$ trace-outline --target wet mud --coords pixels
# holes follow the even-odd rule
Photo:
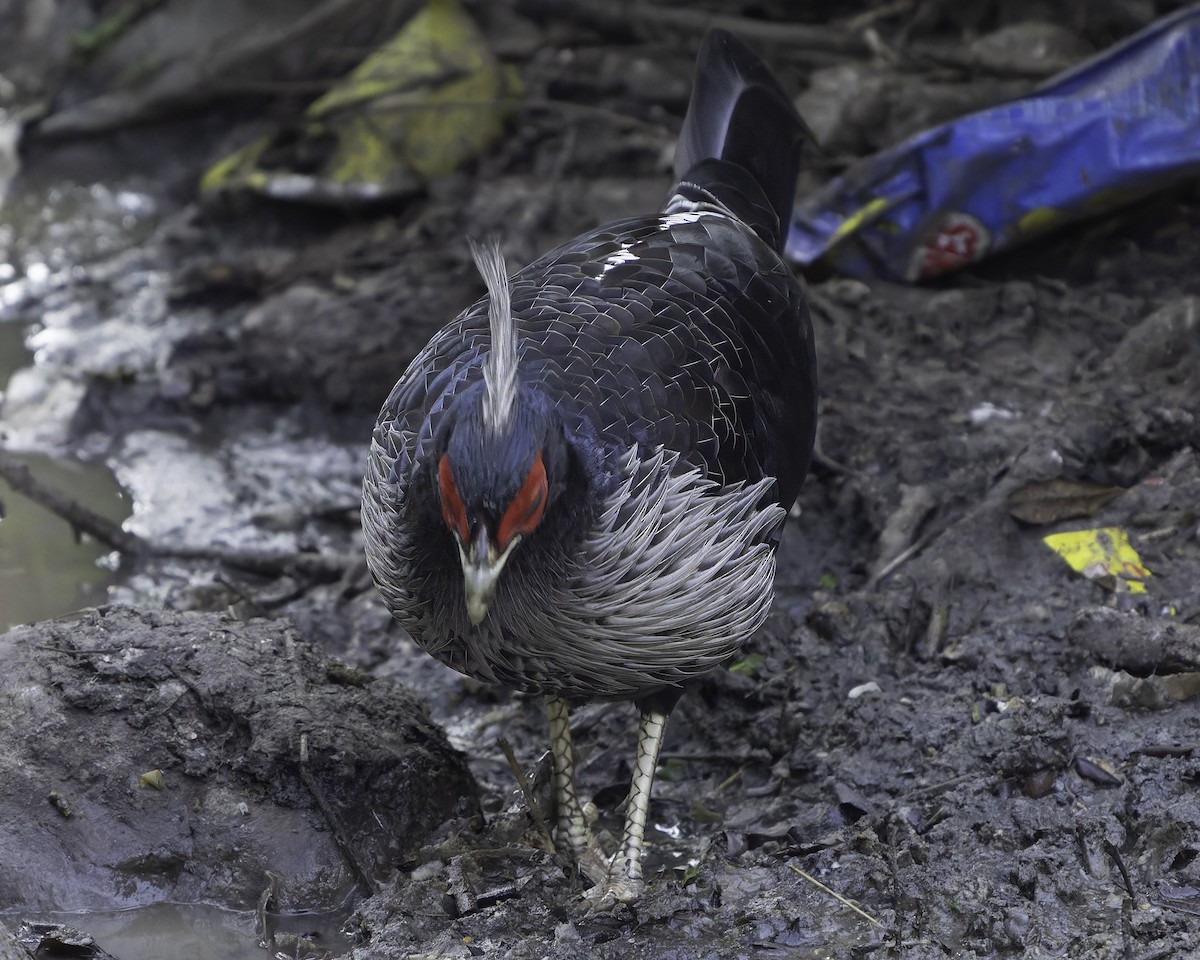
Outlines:
[[[355,888],[351,957],[974,957],[1187,958],[1200,940],[1200,281],[1200,193],[1179,189],[921,288],[813,274],[809,281],[822,380],[818,457],[783,539],[774,613],[736,665],[689,690],[672,717],[651,811],[648,895],[613,915],[588,915],[573,865],[551,852],[496,740],[509,741],[544,808],[549,796],[540,705],[446,672],[393,627],[361,563],[355,493],[375,412],[407,362],[435,329],[482,292],[464,237],[502,236],[511,262],[525,261],[598,222],[655,208],[668,184],[667,157],[684,107],[696,34],[619,37],[577,23],[550,28],[515,58],[531,101],[575,105],[520,111],[496,150],[383,215],[307,213],[270,204],[168,211],[148,242],[97,260],[15,308],[20,321],[59,316],[59,352],[39,358],[36,377],[73,383],[78,399],[53,432],[59,445],[100,452],[133,497],[132,528],[152,543],[345,559],[316,577],[303,563],[249,566],[182,554],[126,556],[111,609],[7,634],[5,672],[27,663],[22,689],[65,712],[16,717],[26,741],[5,748],[39,814],[27,843],[64,851],[55,882],[112,868],[106,860],[75,855],[67,833],[121,810],[109,792],[95,794],[95,816],[67,818],[45,798],[53,778],[78,778],[78,810],[98,758],[52,752],[102,721],[118,724],[140,753],[108,757],[120,802],[161,803],[172,794],[132,785],[145,767],[176,781],[176,817],[154,834],[188,833],[233,772],[309,827],[323,819],[300,775],[297,733],[338,718],[366,722],[363,749],[410,736],[423,766],[394,790],[326,742],[339,818],[321,838],[325,868],[290,905],[316,907]],[[590,705],[579,712],[580,786],[611,846],[633,758],[633,708]],[[113,860],[169,866],[175,896],[208,901],[262,890],[201,845],[150,855],[128,829],[114,840]],[[1089,530],[1125,540],[1141,571],[1072,567],[1043,538]],[[89,365],[65,345],[85,342],[99,322],[137,327],[136,347]],[[819,66],[781,45],[761,46],[783,79],[801,89]],[[52,907],[53,887],[34,897],[7,879],[22,910]],[[57,412],[7,406],[2,414],[47,426]],[[191,729],[226,759],[192,762]],[[1079,28],[1094,46],[1132,25]],[[971,103],[1014,93],[1010,78],[976,94]],[[829,154],[813,161],[810,186],[838,163]],[[250,711],[278,749],[259,753]],[[311,856],[289,832],[272,850]],[[460,754],[445,751],[423,708]],[[117,617],[133,634],[101,636]],[[875,149],[859,136],[838,149]]]

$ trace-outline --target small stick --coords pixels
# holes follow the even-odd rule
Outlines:
[[[742,775],[742,769],[738,769],[714,788],[713,793],[714,795],[721,792],[728,786],[740,779]]]
[[[154,556],[221,563],[246,572],[269,576],[285,574],[302,575],[322,580],[335,580],[360,562],[358,555],[328,554],[278,551],[234,550],[218,546],[176,547],[149,544],[144,546],[144,552]]]
[[[879,20],[894,15],[907,12],[912,6],[912,0],[893,0],[893,2],[886,3],[879,7],[846,19],[841,24],[845,29],[854,32],[867,28]]]
[[[881,923],[847,898],[828,887],[801,869],[792,864],[786,864],[790,869],[820,890],[829,895],[877,927],[884,928]]]
[[[868,51],[865,42],[853,32],[832,27],[782,22],[768,22],[752,18],[683,8],[666,8],[608,0],[576,0],[569,4],[559,4],[541,0],[520,0],[517,11],[529,16],[565,16],[617,35],[627,35],[631,32],[660,38],[662,28],[687,30],[702,33],[711,27],[721,27],[744,37],[827,53],[866,55]]]
[[[255,930],[260,946],[266,948],[272,943],[274,936],[268,911],[276,896],[281,877],[272,871],[266,870],[267,884],[259,896],[256,911]]]
[[[341,818],[326,800],[323,790],[313,774],[309,762],[308,734],[300,734],[298,771],[301,779],[329,827],[335,844],[353,873],[370,896],[378,892],[379,888],[366,865],[361,861],[343,825]]]
[[[550,851],[555,849],[554,841],[543,814],[540,806],[533,795],[528,779],[514,752],[510,742],[505,738],[498,738],[496,742],[506,758],[537,827],[548,843]]]
[[[867,589],[872,590],[908,560],[920,552],[942,533],[945,529],[935,529],[929,531],[890,561],[868,581]]]
[[[1124,863],[1119,850],[1110,840],[1105,839],[1103,845],[1106,852],[1116,865],[1121,875],[1129,900],[1134,901],[1136,897],[1130,875]]]
[[[72,528],[121,553],[139,556],[152,556],[221,563],[243,571],[267,576],[297,574],[324,580],[337,579],[359,562],[358,556],[298,552],[233,550],[217,546],[172,546],[153,544],[39,481],[26,466],[0,452],[0,477],[14,490],[65,520]]]
[[[150,547],[143,539],[122,529],[119,525],[41,483],[27,466],[17,462],[9,455],[0,454],[0,476],[14,491],[27,497],[67,521],[77,533],[84,533],[106,546],[124,553],[147,553]]]

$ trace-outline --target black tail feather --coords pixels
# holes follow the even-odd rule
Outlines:
[[[812,134],[770,71],[748,47],[725,30],[713,29],[706,34],[699,51],[691,99],[676,150],[674,170],[680,183],[675,195],[684,200],[709,195],[753,227],[766,242],[781,250],[794,202],[795,189],[805,143],[814,141]]]

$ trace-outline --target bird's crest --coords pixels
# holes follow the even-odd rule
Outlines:
[[[512,314],[510,288],[504,256],[498,240],[492,240],[484,245],[470,241],[471,252],[488,290],[491,347],[484,364],[483,373],[485,384],[483,407],[485,428],[493,434],[501,432],[510,419],[517,395],[517,359],[518,331]]]

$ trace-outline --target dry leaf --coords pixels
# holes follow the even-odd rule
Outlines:
[[[1067,519],[1091,516],[1106,504],[1124,491],[1122,487],[1100,485],[1086,481],[1078,481],[1064,478],[1029,483],[1012,491],[1008,496],[1009,513],[1019,520],[1031,524],[1044,525]]]

